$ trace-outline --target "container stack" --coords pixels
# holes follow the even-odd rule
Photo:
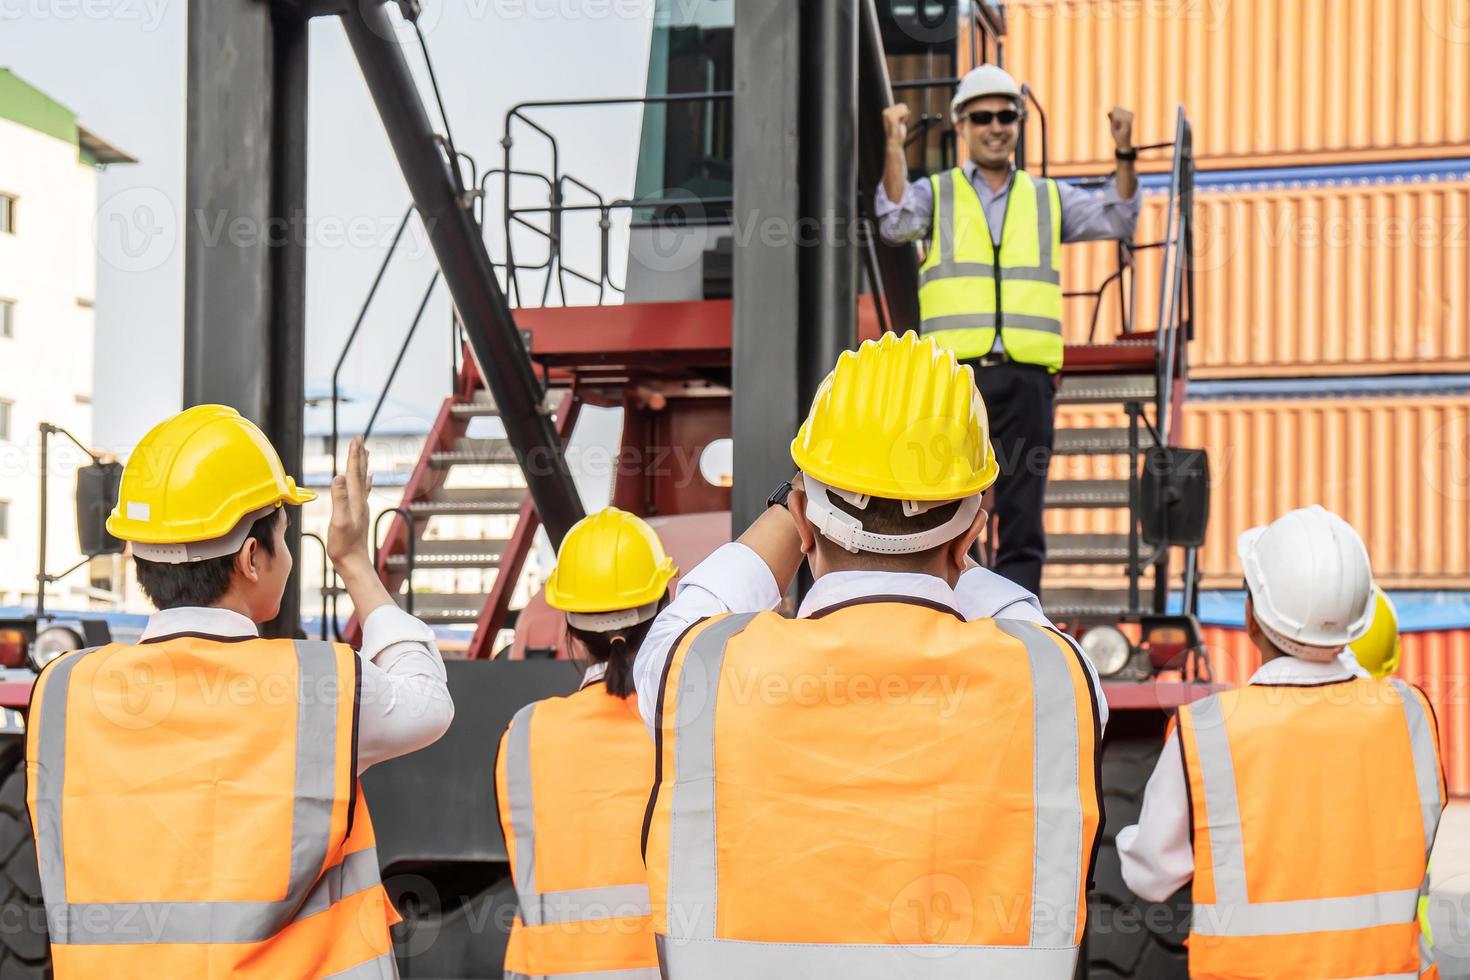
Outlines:
[[[1245,683],[1257,661],[1240,628],[1244,604],[1234,542],[1240,531],[1315,501],[1337,511],[1361,530],[1378,578],[1398,603],[1406,636],[1402,676],[1424,688],[1436,703],[1453,793],[1470,794],[1470,297],[1470,24],[1458,0],[1234,0],[1023,0],[1007,4],[1006,66],[1031,86],[1046,115],[1049,175],[1091,177],[1113,169],[1106,113],[1115,103],[1135,110],[1138,144],[1169,141],[1177,104],[1193,119],[1197,165],[1196,318],[1184,443],[1209,449],[1213,475],[1211,529],[1200,560],[1216,675]],[[1116,266],[1115,246],[1097,243],[1065,249],[1064,289],[1094,290]],[[1068,343],[1106,342],[1120,329],[1118,297],[1109,292],[1093,325],[1093,299],[1069,299]],[[1140,159],[1145,198],[1137,241],[1163,238],[1167,150]],[[1138,255],[1134,329],[1151,329],[1157,318],[1158,251]],[[1078,510],[1048,514],[1052,532],[1122,532],[1109,512]],[[1085,406],[1067,406],[1058,426],[1116,425]],[[1065,478],[1107,477],[1080,458],[1065,461]],[[1027,160],[1041,160],[1041,128],[1032,117]]]

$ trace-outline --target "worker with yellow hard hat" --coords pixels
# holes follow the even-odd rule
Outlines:
[[[1423,918],[1429,878],[1428,861],[1447,796],[1434,713],[1423,691],[1398,679],[1371,676],[1343,654],[1375,630],[1392,633],[1385,595],[1373,585],[1367,552],[1357,532],[1336,514],[1312,505],[1244,533],[1237,545],[1247,584],[1246,629],[1263,662],[1245,687],[1212,695],[1182,707],[1146,788],[1139,820],[1116,835],[1124,881],[1143,899],[1163,902],[1192,881],[1193,911],[1188,948],[1191,977],[1246,980],[1439,976]]]
[[[314,500],[314,492],[297,486],[262,432],[232,408],[203,404],[154,426],[126,462],[108,531],[131,544],[139,584],[157,608],[137,642],[69,652],[46,665],[35,684],[27,734],[27,791],[56,978],[317,977],[393,978],[396,974],[389,928],[397,919],[380,878],[372,824],[357,778],[368,766],[432,743],[446,730],[454,712],[432,631],[398,609],[378,579],[368,553],[367,451],[354,439],[345,475],[334,479],[327,550],[363,624],[363,650],[329,642],[260,638],[256,625],[276,617],[293,562],[285,538],[286,508]]]
[[[537,701],[519,710],[502,739],[496,765],[497,802],[519,905],[503,964],[507,978],[615,977],[619,980],[659,980],[659,968],[651,927],[649,889],[640,852],[640,834],[655,767],[654,746],[640,717],[632,674],[635,656],[657,613],[668,603],[669,584],[678,571],[653,529],[637,516],[611,507],[580,520],[565,536],[545,592],[548,605],[565,613],[574,652],[592,661],[576,694]]]
[[[1016,167],[1013,162],[1028,106],[1017,80],[998,65],[983,64],[968,72],[958,83],[950,107],[958,142],[967,159],[948,171],[910,181],[909,107],[901,102],[883,112],[887,142],[885,170],[873,204],[880,234],[890,243],[924,242],[918,297],[921,331],[975,369],[976,382],[991,411],[991,438],[1004,464],[994,494],[999,536],[995,570],[1037,593],[1047,549],[1041,513],[1054,438],[1055,376],[1064,360],[1061,247],[1064,243],[1132,238],[1141,205],[1131,111],[1115,106],[1107,115],[1116,156],[1116,174],[1096,193]]]
[[[717,550],[681,582],[678,596],[656,619],[634,665],[639,704],[655,733],[657,778],[645,825],[644,850],[661,961],[670,980],[745,980],[750,977],[1072,977],[1085,922],[1084,894],[1100,820],[1096,772],[1104,709],[1095,675],[1077,647],[1050,627],[1028,593],[970,562],[966,552],[986,522],[979,498],[998,475],[984,406],[969,368],[930,339],[890,334],[843,354],[820,387],[790,451],[798,472],[738,540]],[[774,613],[803,560],[815,578],[794,619]]]
[[[1383,678],[1395,673],[1399,665],[1401,650],[1401,642],[1396,608],[1386,592],[1375,586],[1374,611],[1370,626],[1363,636],[1349,644],[1349,652],[1358,665],[1370,675],[1376,678]]]

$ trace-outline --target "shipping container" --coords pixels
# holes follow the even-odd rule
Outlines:
[[[1209,450],[1211,470],[1211,509],[1207,541],[1199,555],[1205,588],[1238,588],[1242,577],[1234,542],[1244,529],[1268,522],[1288,510],[1316,502],[1339,513],[1363,534],[1378,579],[1387,588],[1470,589],[1470,394],[1437,394],[1432,389],[1409,397],[1320,397],[1247,400],[1197,399],[1185,402],[1182,444]],[[1045,523],[1050,533],[1118,533],[1126,531],[1126,518],[1120,510],[1048,510]],[[1123,457],[1066,456],[1054,460],[1052,479],[1123,478]],[[1108,427],[1126,424],[1122,413],[1090,406],[1061,405],[1057,427]],[[1047,568],[1048,586],[1083,585],[1101,575],[1116,575],[1118,569],[1054,566]]]
[[[1432,179],[1384,181],[1368,178],[1217,186],[1197,194],[1195,255],[1197,333],[1191,349],[1191,374],[1201,378],[1458,371],[1470,370],[1470,172],[1469,168]],[[1106,342],[1116,336],[1121,324],[1117,283],[1109,286],[1100,305],[1089,296],[1068,299],[1066,327],[1068,343]],[[1068,292],[1095,291],[1118,266],[1116,243],[1087,243],[1063,248],[1063,283]],[[1138,252],[1133,324],[1135,330],[1154,329],[1158,317],[1161,250]],[[1165,238],[1166,194],[1146,195],[1135,240],[1146,244]]]
[[[1452,795],[1470,796],[1470,629],[1425,632],[1407,632],[1402,635],[1402,657],[1397,676],[1423,689],[1435,707],[1448,784]],[[1259,654],[1242,630],[1209,626],[1203,631],[1215,680],[1234,686],[1244,685],[1260,665]]]
[[[1172,140],[1176,105],[1184,104],[1194,124],[1196,154],[1203,168],[1253,167],[1470,155],[1470,20],[1464,0],[1013,0],[1007,4],[1006,67],[1031,85],[1045,111],[1052,174],[1104,173],[1114,167],[1107,113],[1115,103],[1134,110],[1138,144]],[[1040,125],[1030,125],[1028,160],[1040,159]],[[1140,161],[1144,168],[1166,166],[1161,153]]]

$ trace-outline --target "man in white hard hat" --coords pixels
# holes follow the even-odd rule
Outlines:
[[[1427,894],[1427,864],[1446,797],[1433,709],[1423,693],[1400,679],[1374,679],[1339,656],[1367,631],[1374,615],[1375,593],[1366,549],[1357,533],[1337,515],[1314,504],[1244,533],[1237,544],[1246,582],[1245,626],[1263,661],[1245,688],[1215,694],[1182,707],[1147,786],[1138,823],[1117,832],[1123,879],[1143,899],[1162,902],[1193,880],[1193,910],[1189,948],[1191,976],[1271,978],[1428,975],[1434,960],[1416,919],[1420,898]]]
[[[1059,245],[1066,242],[1131,238],[1140,210],[1130,111],[1116,107],[1108,113],[1117,163],[1116,173],[1098,194],[1017,170],[1012,162],[1026,108],[1019,85],[1005,70],[987,63],[967,73],[954,94],[950,112],[969,159],[951,171],[909,182],[906,144],[909,109],[901,103],[884,111],[887,142],[885,173],[874,204],[881,236],[893,244],[925,239],[927,246],[919,294],[921,329],[975,368],[976,382],[990,410],[994,446],[1003,466],[994,501],[1000,536],[995,571],[1037,593],[1046,550],[1041,511],[1054,435],[1054,374],[1062,367],[1063,351]]]

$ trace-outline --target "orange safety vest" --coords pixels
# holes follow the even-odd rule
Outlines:
[[[1085,898],[1099,825],[1099,715],[1080,654],[1057,633],[1028,621],[963,619],[950,609],[892,596],[833,605],[812,618],[791,620],[772,613],[724,615],[696,624],[678,643],[667,668],[658,710],[658,778],[650,804],[645,849],[655,926],[666,976],[675,980],[746,980],[753,977],[891,978],[1072,977],[1087,916]]]
[[[639,836],[654,766],[652,739],[638,711],[636,697],[616,698],[599,681],[568,697],[555,697],[527,705],[516,714],[501,743],[496,766],[497,802],[519,904],[504,963],[506,980],[583,976],[604,980],[658,980],[657,956],[649,916],[649,896],[639,848]]]
[[[1195,978],[1415,978],[1439,975],[1416,918],[1418,899],[1428,891],[1427,863],[1446,796],[1432,709],[1421,691],[1401,681],[1356,679],[1318,686],[1255,685],[1215,695],[1180,709],[1178,729],[1190,794],[1195,858],[1193,924],[1188,942],[1190,973]]]
[[[372,825],[357,781],[355,751],[360,660],[348,646],[323,642],[247,638],[237,641],[185,636],[134,645],[118,644],[65,654],[47,666],[34,686],[27,738],[27,790],[56,978],[344,978],[376,980],[397,977],[388,927],[398,920],[381,883]]]

